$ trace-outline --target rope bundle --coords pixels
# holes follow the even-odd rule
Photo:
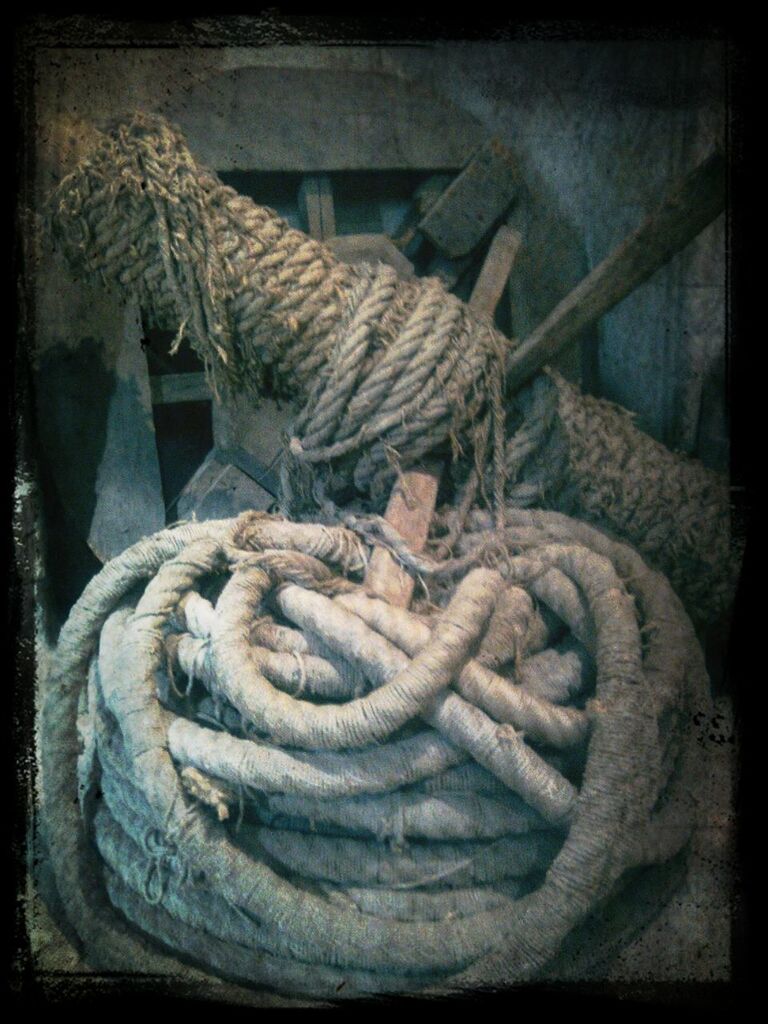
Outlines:
[[[167,969],[167,951],[238,980],[318,997],[455,988],[521,980],[541,974],[561,946],[636,866],[668,861],[685,845],[694,817],[686,779],[691,740],[687,718],[706,696],[701,656],[690,623],[668,584],[630,549],[563,515],[519,511],[493,548],[476,537],[461,560],[421,565],[434,599],[405,612],[369,595],[360,581],[368,550],[352,530],[247,513],[234,520],[182,525],[148,538],[107,564],[82,595],[61,633],[43,714],[43,800],[51,855],[62,899],[94,965],[115,970]]]
[[[455,494],[447,494],[442,550],[452,551],[472,510],[491,509],[493,527],[503,529],[509,509],[539,504],[587,518],[633,543],[655,566],[669,573],[696,621],[711,622],[731,606],[741,553],[731,549],[728,481],[695,462],[673,455],[635,428],[628,416],[609,404],[581,394],[556,376],[541,375],[517,396],[504,395],[504,352],[516,345],[432,279],[399,280],[390,267],[352,267],[338,261],[325,246],[292,229],[273,212],[240,195],[194,161],[180,132],[155,115],[139,114],[98,136],[93,151],[60,185],[51,199],[48,226],[71,262],[138,296],[145,312],[159,324],[185,333],[205,362],[216,391],[247,387],[256,399],[265,392],[291,397],[299,411],[280,466],[282,511],[293,518],[339,520],[338,506],[381,512],[396,474],[428,453],[453,457]]]
[[[320,462],[345,455],[334,476],[374,491],[383,502],[395,475],[393,459],[408,466],[432,448],[475,432],[474,422],[490,388],[485,378],[499,378],[502,352],[509,344],[487,319],[472,312],[434,279],[402,281],[391,267],[357,268],[338,261],[328,248],[293,229],[276,214],[222,184],[217,176],[196,164],[180,132],[155,115],[139,114],[103,135],[87,160],[61,183],[50,203],[49,229],[73,264],[81,264],[138,298],[158,324],[185,335],[203,359],[216,392],[247,387],[255,396],[267,391],[308,404],[295,428],[292,452],[299,457],[282,479],[294,478],[282,503],[285,511],[317,510],[317,487],[312,484]]]

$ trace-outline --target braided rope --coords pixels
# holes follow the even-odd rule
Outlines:
[[[692,827],[687,789],[688,717],[705,696],[701,657],[689,622],[666,582],[630,550],[567,518],[516,510],[502,532],[506,554],[491,567],[479,534],[467,549],[475,564],[439,608],[405,612],[371,597],[357,580],[366,563],[366,550],[354,532],[249,513],[231,521],[181,527],[152,536],[107,565],[87,588],[62,631],[44,705],[42,794],[53,864],[65,906],[91,960],[121,971],[145,962],[168,970],[166,954],[153,954],[151,939],[210,970],[254,984],[330,998],[364,993],[443,990],[498,981],[499,962],[509,983],[544,971],[565,939],[635,864],[667,861],[684,845]],[[169,662],[194,679],[190,688],[173,690]]]

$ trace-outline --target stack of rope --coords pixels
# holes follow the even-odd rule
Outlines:
[[[668,583],[629,548],[582,524],[553,513],[519,511],[496,547],[479,545],[458,561],[422,565],[446,600],[398,610],[366,592],[361,580],[369,551],[353,531],[247,512],[234,520],[182,525],[142,541],[105,566],[84,591],[62,631],[42,715],[43,796],[49,847],[62,900],[94,967],[167,972],[169,952],[237,980],[327,999],[379,992],[442,991],[538,977],[636,867],[668,862],[684,847],[692,826],[690,714],[707,700],[702,658],[690,623]]]
[[[249,388],[255,400],[263,393],[289,396],[299,410],[281,465],[281,510],[293,518],[339,520],[338,506],[375,513],[382,510],[395,475],[427,454],[453,456],[453,493],[444,493],[442,549],[453,550],[474,511],[491,510],[490,525],[503,531],[510,509],[539,505],[580,516],[630,542],[656,567],[669,574],[692,616],[701,624],[714,620],[731,606],[740,557],[731,547],[728,481],[694,461],[676,456],[635,428],[628,414],[609,403],[583,395],[556,374],[542,374],[519,395],[504,395],[504,354],[516,346],[432,279],[399,280],[391,267],[352,267],[338,261],[325,246],[292,229],[274,213],[237,193],[195,162],[178,130],[156,116],[139,114],[99,135],[92,152],[58,187],[50,204],[50,229],[74,266],[94,272],[139,298],[145,313],[159,324],[183,332],[205,361],[215,389]]]

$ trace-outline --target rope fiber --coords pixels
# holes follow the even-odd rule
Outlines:
[[[328,248],[293,229],[272,211],[237,193],[195,162],[180,132],[158,116],[140,113],[98,135],[92,151],[55,191],[48,210],[49,231],[74,266],[99,275],[139,299],[146,316],[188,338],[205,363],[216,394],[245,388],[256,402],[265,392],[290,398],[298,411],[280,463],[281,511],[292,518],[339,521],[340,510],[380,514],[398,473],[427,456],[453,460],[453,495],[444,492],[448,522],[440,550],[452,551],[472,510],[490,509],[492,527],[503,529],[508,508],[543,506],[582,517],[634,545],[654,566],[669,574],[696,622],[712,622],[731,607],[740,560],[740,539],[731,540],[728,481],[699,463],[670,453],[634,426],[629,415],[607,402],[583,395],[554,373],[542,373],[518,395],[504,394],[504,357],[517,345],[432,279],[401,280],[389,265],[350,266],[337,260]]]
[[[447,991],[488,982],[500,954],[511,982],[539,976],[567,938],[637,865],[666,862],[685,846],[694,820],[687,779],[693,739],[686,719],[706,700],[706,679],[692,626],[668,584],[633,552],[585,525],[552,513],[518,511],[493,568],[480,547],[441,607],[400,610],[367,593],[361,580],[368,550],[355,533],[345,528],[290,522],[261,513],[167,530],[138,544],[104,567],[89,585],[62,630],[43,711],[43,810],[49,848],[62,900],[89,956],[111,970],[132,970],[161,946],[236,980],[324,998],[399,991]],[[565,678],[552,700],[552,659],[566,659]],[[302,693],[295,691],[296,648],[304,645]],[[174,671],[190,679],[184,689],[170,685]]]
[[[546,372],[515,396],[504,391],[505,354],[515,345],[433,279],[403,281],[386,265],[351,267],[196,164],[178,130],[158,117],[141,114],[100,134],[91,155],[55,190],[48,228],[71,262],[137,295],[147,316],[187,337],[202,358],[217,396],[239,389],[291,398],[297,412],[281,458],[281,516],[257,513],[163,530],[110,561],[86,588],[61,631],[41,710],[43,821],[59,894],[91,964],[111,971],[184,972],[186,962],[248,984],[329,999],[388,992],[445,992],[539,978],[565,949],[588,959],[577,938],[611,898],[632,902],[630,880],[638,870],[662,871],[683,854],[695,820],[690,783],[694,737],[689,718],[709,700],[702,655],[681,597],[697,621],[710,621],[730,605],[736,564],[730,545],[727,483],[699,465],[671,454],[636,429],[627,414]],[[380,514],[397,474],[428,456],[452,461],[426,551],[415,555]],[[387,546],[427,593],[408,610],[394,608],[367,591],[362,578],[374,544]]]

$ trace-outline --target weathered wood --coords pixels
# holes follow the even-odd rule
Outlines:
[[[455,288],[465,274],[471,267],[474,262],[473,256],[464,257],[457,259],[450,259],[439,253],[430,261],[425,276],[438,278],[444,286],[449,291]]]
[[[398,272],[399,276],[407,279],[414,277],[414,267],[410,260],[398,249],[390,238],[383,234],[357,234],[355,235],[341,235],[331,239],[326,243],[339,260],[353,265],[364,262],[373,263],[382,262],[391,266]]]
[[[274,501],[274,497],[238,468],[227,461],[215,448],[209,454],[187,484],[179,497],[177,506],[179,518],[203,520],[231,517],[250,509],[267,510]]]
[[[399,226],[393,236],[393,242],[401,250],[407,249],[418,233],[418,227],[421,220],[454,179],[454,175],[440,174],[431,176],[421,183],[414,193],[412,202]]]
[[[521,179],[517,164],[511,152],[497,138],[493,138],[478,150],[460,173],[430,208],[419,224],[419,230],[443,252],[453,258],[465,255],[473,249],[497,220],[504,215],[517,194]]]
[[[415,552],[422,550],[427,538],[436,500],[441,468],[437,463],[430,463],[423,469],[413,469],[403,474],[393,488],[384,516]],[[394,606],[406,608],[410,603],[415,583],[414,579],[399,564],[389,551],[382,547],[376,547],[372,553],[366,573],[365,581],[368,588]]]
[[[153,405],[162,405],[195,401],[211,401],[212,393],[204,372],[188,372],[188,373],[155,375],[150,378],[151,400]]]
[[[518,389],[566,346],[587,326],[603,315],[670,260],[672,256],[687,245],[723,210],[725,203],[725,159],[720,151],[716,151],[675,186],[654,213],[560,302],[550,314],[510,356],[507,365],[507,386]]]
[[[473,309],[486,312],[495,310],[501,298],[522,241],[520,234],[508,225],[501,225],[497,231],[491,244],[469,300],[469,306]]]
[[[216,446],[215,450],[219,459],[224,462],[231,464],[275,498],[279,496],[279,478],[274,461],[268,464],[263,463],[251,453],[242,447],[233,445],[228,447]]]
[[[116,364],[116,386],[109,403],[104,450],[96,481],[96,503],[88,537],[88,545],[103,562],[112,558],[143,537],[162,529],[165,524],[165,512],[152,412],[147,362],[141,347],[142,333],[138,304],[132,302],[126,307],[122,340]]]
[[[400,476],[391,493],[384,517],[399,533],[414,552],[421,552],[426,542],[439,488],[441,467],[439,463],[430,460],[423,468],[409,470]],[[519,234],[509,228],[500,230],[486,258],[480,277],[483,283],[476,287],[469,303],[475,311],[492,316],[497,305],[521,242]],[[377,547],[372,553],[366,575],[366,586],[395,606],[407,608],[413,595],[414,580],[385,548]]]
[[[336,236],[336,227],[331,179],[326,175],[308,175],[302,181],[299,192],[299,207],[307,225],[307,231],[310,236],[319,241],[324,241]]]
[[[219,449],[241,446],[262,463],[269,464],[281,450],[282,436],[296,413],[296,408],[288,404],[279,405],[274,399],[260,398],[256,405],[248,395],[238,394],[229,398],[225,405],[215,401],[212,408],[212,422],[214,442]]]
[[[486,134],[475,117],[462,108],[412,81],[379,71],[278,66],[243,67],[206,77],[199,85],[175,94],[161,110],[183,130],[198,161],[217,170],[284,171],[311,173],[340,170],[454,169],[463,165]]]

